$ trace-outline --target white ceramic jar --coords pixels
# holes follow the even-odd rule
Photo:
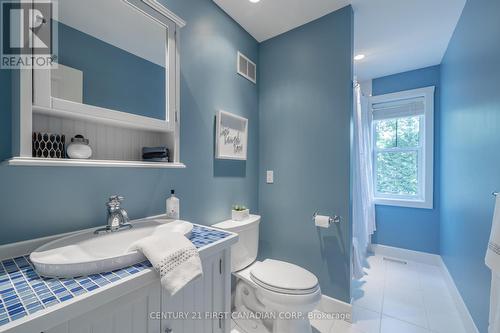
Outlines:
[[[91,158],[92,154],[92,150],[89,144],[89,140],[84,138],[82,135],[76,135],[75,137],[71,138],[71,142],[68,146],[66,150],[67,156],[71,159],[87,159]]]

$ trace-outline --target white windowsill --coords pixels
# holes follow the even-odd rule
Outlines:
[[[428,202],[424,200],[413,200],[403,199],[375,198],[374,201],[375,205],[394,206],[401,207],[414,208],[429,209],[433,209],[433,204],[432,202]]]

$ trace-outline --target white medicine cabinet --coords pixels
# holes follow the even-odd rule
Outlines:
[[[156,0],[59,0],[53,3],[54,8],[50,19],[43,17],[44,24],[51,24],[52,46],[57,56],[52,67],[20,69],[13,76],[13,158],[6,162],[11,165],[131,167],[166,168],[182,168],[179,151],[180,105],[180,80],[179,31],[186,23]],[[75,135],[81,135],[88,139],[93,152],[90,160],[79,160],[59,157],[48,151],[41,156],[34,154],[38,144],[34,139],[37,133],[42,135],[64,137],[66,146]],[[142,147],[168,147],[169,155],[168,162],[147,162],[142,160]]]

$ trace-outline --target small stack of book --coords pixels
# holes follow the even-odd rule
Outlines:
[[[142,152],[142,157],[144,161],[153,162],[169,162],[169,152],[168,148],[164,146],[159,146],[161,147],[143,147]]]

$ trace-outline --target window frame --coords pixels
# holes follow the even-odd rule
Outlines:
[[[434,100],[435,86],[428,87],[375,96],[370,97],[369,104],[369,111],[372,116],[374,104],[393,102],[408,99],[423,98],[424,102],[424,113],[419,125],[421,134],[419,148],[400,148],[376,149],[376,133],[373,119],[371,116],[372,143],[373,177],[374,201],[376,205],[382,205],[406,207],[429,209],[433,209],[433,191],[434,145]],[[376,186],[377,164],[376,153],[382,151],[386,152],[421,151],[422,153],[418,155],[418,170],[419,196],[415,198],[414,196],[392,195],[388,194],[384,195],[377,193]]]

